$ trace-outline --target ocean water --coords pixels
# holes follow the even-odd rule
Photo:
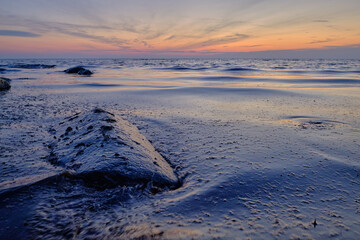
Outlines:
[[[360,110],[360,60],[231,59],[1,59],[0,64],[0,76],[11,79],[12,90],[0,92],[0,239],[82,239],[86,238],[107,239],[232,239],[236,238],[265,239],[356,239],[360,233]],[[101,121],[93,113],[96,108],[101,108],[119,121],[125,120],[138,129],[140,133],[166,161],[179,180],[176,186],[155,186],[155,182],[123,181],[122,177],[109,180],[116,168],[108,168],[106,177],[83,177],[79,172],[79,163],[91,170],[108,163],[100,156],[113,153],[115,147],[101,138],[107,134],[92,132],[88,140],[89,146],[99,146],[98,152],[78,144],[87,127],[100,125]],[[94,72],[90,77],[63,73],[65,69],[80,65]],[[54,156],[74,164],[55,163]],[[137,179],[140,171],[132,170],[132,179]],[[75,139],[65,136],[69,131]],[[134,140],[129,133],[129,143]]]
[[[226,59],[205,60],[199,59],[80,59],[25,60],[0,60],[0,66],[7,71],[2,71],[2,75],[18,78],[26,85],[56,89],[60,92],[63,87],[65,92],[82,90],[91,91],[91,87],[95,91],[133,90],[140,89],[173,89],[183,87],[218,87],[241,88],[247,87],[252,88],[288,89],[299,88],[330,88],[357,87],[359,83],[360,65],[360,60],[260,60]],[[91,78],[81,78],[74,76],[63,75],[63,69],[79,65],[96,72]],[[15,68],[25,64],[36,64],[55,65],[52,69],[42,69],[40,65],[38,69],[33,69]]]

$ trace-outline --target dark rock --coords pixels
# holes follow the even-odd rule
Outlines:
[[[74,74],[84,75],[88,76],[93,74],[90,70],[86,69],[81,66],[78,66],[74,67],[64,70],[65,73],[69,73]]]
[[[56,65],[37,64],[14,64],[16,65],[12,65],[8,66],[11,68],[15,68],[32,69],[43,69],[54,68]]]
[[[85,69],[80,71],[77,73],[80,75],[89,75],[94,74],[89,70]]]
[[[2,79],[8,82],[9,84],[12,80],[11,79],[3,77],[0,77],[0,79]]]
[[[316,219],[315,219],[312,224],[313,224],[314,228],[318,225]]]
[[[65,132],[65,136],[66,135],[73,130],[72,127],[68,127]]]
[[[7,90],[11,88],[10,81],[12,80],[5,78],[0,78],[0,91]]]
[[[106,113],[112,116],[116,116],[114,114],[104,110],[100,108],[96,108],[92,111],[95,113]]]

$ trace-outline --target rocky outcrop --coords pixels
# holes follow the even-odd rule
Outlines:
[[[10,82],[11,80],[7,78],[0,78],[0,91],[7,90],[9,90],[11,87]]]
[[[97,186],[112,185],[131,185],[129,186],[142,185],[146,186],[149,184],[161,188],[173,188],[177,186],[179,181],[172,168],[154,148],[148,140],[140,133],[136,127],[118,116],[115,115],[102,109],[97,108],[89,112],[76,114],[68,118],[56,126],[50,131],[56,139],[53,143],[49,145],[51,152],[49,156],[49,161],[54,165],[59,166],[70,172],[76,177],[83,179],[88,184]]]
[[[64,70],[65,73],[76,74],[89,76],[93,74],[94,73],[87,69],[86,69],[81,66],[78,66],[74,67]]]

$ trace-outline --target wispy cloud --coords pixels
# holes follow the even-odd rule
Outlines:
[[[79,37],[96,41],[98,42],[110,44],[117,47],[121,48],[126,46],[130,44],[127,40],[125,40],[113,37],[107,37],[95,35],[90,34],[85,31],[78,31],[63,29],[58,29],[57,32],[60,33],[72,36]]]
[[[355,48],[360,48],[360,43],[356,43],[358,44],[343,45],[333,46],[323,46],[326,48],[331,49],[335,49],[350,48],[348,49]]]
[[[237,34],[230,35],[222,37],[212,38],[208,40],[203,41],[199,41],[195,43],[189,44],[182,47],[182,49],[190,49],[202,47],[206,47],[224,44],[234,43],[235,42],[239,42],[246,39],[250,38],[250,36],[246,34],[241,34],[237,33]]]
[[[310,44],[317,44],[330,42],[335,40],[333,39],[327,38],[329,39],[314,41],[307,43]]]
[[[313,20],[313,22],[322,23],[326,23],[330,21],[323,19],[316,19],[318,20]]]
[[[8,30],[0,30],[0,36],[5,36],[22,37],[40,37],[41,35],[34,33],[24,31]]]
[[[238,21],[240,20],[235,21],[233,20],[223,19],[221,20],[216,20],[215,25],[214,23],[209,26],[208,26],[204,29],[204,33],[206,34],[215,32],[222,31],[225,29],[232,28],[237,26],[241,24],[244,24],[244,21]]]
[[[88,50],[79,50],[82,52],[99,52],[118,53],[125,53],[140,54],[161,55],[176,54],[180,55],[187,54],[194,54],[207,55],[223,53],[223,52],[216,51],[210,50],[199,51],[195,50],[173,50],[169,49],[161,50],[149,50],[129,49],[124,49],[129,51],[128,52],[118,49],[100,49],[92,50],[86,49]]]
[[[1,0],[0,17],[0,36],[22,37],[25,39],[16,39],[17,43],[5,42],[0,49],[7,49],[11,44],[25,50],[28,44],[23,44],[31,38],[37,39],[31,43],[37,46],[55,39],[54,44],[48,48],[57,50],[61,47],[75,51],[79,48],[85,51],[104,49],[128,53],[132,52],[177,53],[202,53],[202,51],[253,51],[265,49],[322,48],[326,45],[354,43],[359,35],[358,13],[356,11],[360,5],[359,1],[352,0],[355,4],[345,4],[334,1],[327,3],[326,7],[319,1],[291,2],[284,0],[269,1],[263,0],[198,0],[168,1],[158,0],[148,1],[144,0],[138,1],[106,1],[84,0],[74,1],[68,0],[48,2],[41,0],[25,1]],[[64,42],[56,46],[63,38]]]
[[[201,46],[211,46],[215,45],[231,43],[236,42],[249,38],[251,36],[244,34],[236,34],[232,35],[226,36],[222,38],[210,39],[201,43]]]
[[[130,43],[125,40],[113,37],[107,37],[99,35],[93,34],[94,30],[99,30],[116,31],[112,27],[103,25],[86,25],[67,23],[48,21],[41,21],[33,19],[24,19],[13,16],[6,16],[0,15],[0,21],[2,21],[2,24],[8,26],[19,26],[35,30],[37,32],[45,34],[54,33],[58,33],[76,37],[78,37],[112,45],[121,48],[126,46]],[[0,35],[13,36],[33,37],[37,37],[41,35],[28,32],[16,31],[4,30],[0,30]],[[134,30],[128,26],[124,26],[130,30]]]
[[[171,40],[177,37],[174,35],[172,35],[168,37],[164,40]]]
[[[4,15],[0,14],[0,21],[2,26],[11,26],[24,27],[38,31],[43,32],[47,32],[52,30],[56,30],[57,28],[74,29],[111,29],[109,26],[100,24],[88,25],[84,24],[80,24],[60,22],[50,21],[38,20],[35,18],[28,18],[12,15]]]
[[[254,45],[243,45],[242,47],[252,48],[266,46],[262,44],[256,44]]]

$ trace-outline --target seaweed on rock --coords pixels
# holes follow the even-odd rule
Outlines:
[[[49,160],[52,164],[62,167],[66,170],[71,171],[75,177],[83,179],[87,184],[100,187],[107,186],[128,185],[132,186],[140,184],[145,186],[149,184],[157,188],[167,188],[171,189],[178,186],[179,181],[173,170],[163,157],[159,154],[145,137],[141,135],[136,127],[123,119],[111,113],[99,108],[98,108],[83,114],[76,114],[68,118],[53,128],[53,134],[59,135],[51,145]]]

